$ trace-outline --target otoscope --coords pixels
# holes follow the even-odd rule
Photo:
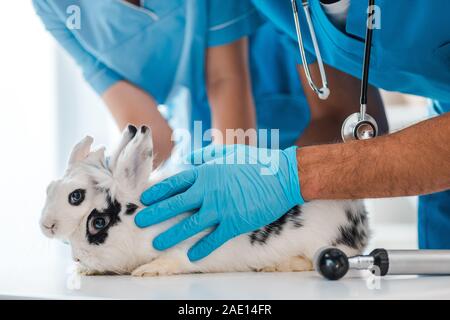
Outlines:
[[[329,280],[338,280],[345,276],[350,269],[357,270],[369,270],[374,274],[378,276],[393,275],[450,275],[450,250],[397,250],[375,249],[368,255],[362,255],[349,257],[342,251],[333,247],[321,249],[317,254],[314,262],[316,271],[325,278]]]

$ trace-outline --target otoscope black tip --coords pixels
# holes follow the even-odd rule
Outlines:
[[[344,252],[336,248],[327,248],[318,253],[316,258],[315,265],[316,271],[320,274],[325,278],[329,280],[338,280],[345,276],[349,269],[349,265],[347,256]]]

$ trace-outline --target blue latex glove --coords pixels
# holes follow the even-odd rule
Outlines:
[[[144,192],[141,197],[142,204],[150,206],[137,213],[135,223],[140,227],[148,227],[190,210],[198,211],[155,238],[152,245],[159,250],[165,250],[210,227],[216,227],[213,231],[197,242],[188,252],[188,256],[191,261],[202,259],[230,239],[244,233],[251,232],[275,221],[293,207],[304,203],[300,191],[296,155],[296,146],[283,150],[260,149],[243,145],[217,146],[212,145],[191,154],[191,159],[195,164],[204,163],[199,166],[167,179]]]

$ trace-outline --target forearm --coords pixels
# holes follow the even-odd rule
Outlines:
[[[166,120],[162,116],[158,110],[157,105],[151,96],[142,90],[125,81],[120,81],[107,90],[102,97],[107,106],[120,129],[123,130],[127,124],[132,124],[136,126],[147,125],[152,129],[153,141],[155,157],[154,164],[157,165],[169,157],[173,146],[171,139],[172,131]]]
[[[299,176],[301,184],[301,193],[305,200],[328,199],[355,199],[406,196],[432,193],[450,188],[450,113],[423,122],[393,134],[366,141],[354,141],[348,143],[307,147],[298,149],[297,154]]]
[[[210,95],[210,102],[212,106],[212,127],[217,130],[214,135],[214,142],[226,144],[245,143],[249,143],[244,136],[240,137],[241,133],[245,136],[247,129],[256,129],[256,124],[255,115],[253,109],[253,103],[250,98],[246,98],[246,92],[242,90],[238,83],[231,83],[232,80],[227,83],[218,84],[216,88],[211,90]],[[226,139],[223,141],[219,141],[219,135],[222,135]],[[233,130],[234,134],[230,135],[231,131],[229,130]],[[227,136],[227,129],[228,133],[228,139]]]
[[[244,131],[248,129],[254,129],[256,126],[256,118],[254,104],[252,95],[250,75],[248,70],[247,41],[243,39],[232,44],[208,49],[207,56],[207,84],[208,96],[211,108],[212,120],[213,127],[226,139],[226,129],[241,129]],[[215,142],[230,144],[244,142],[237,139],[232,139],[224,141],[218,141],[218,133],[212,135]]]

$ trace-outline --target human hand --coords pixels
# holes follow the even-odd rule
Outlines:
[[[136,225],[143,228],[156,224],[193,209],[198,211],[161,234],[154,239],[153,244],[156,249],[165,250],[208,228],[216,227],[212,232],[197,242],[187,253],[191,262],[202,259],[233,237],[256,230],[275,221],[293,207],[304,203],[300,190],[295,146],[284,150],[271,150],[242,145],[234,145],[222,146],[212,145],[192,153],[191,158],[198,166],[167,179],[144,192],[141,197],[142,204],[149,206],[140,212],[135,218]]]

